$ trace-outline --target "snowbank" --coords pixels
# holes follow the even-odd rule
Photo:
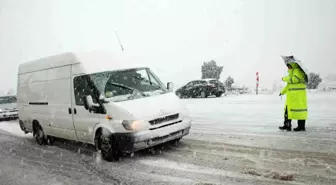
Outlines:
[[[19,125],[18,122],[19,121],[1,121],[0,124],[0,130],[2,130],[6,132],[8,132],[14,135],[22,137],[26,137],[27,135],[21,130]]]

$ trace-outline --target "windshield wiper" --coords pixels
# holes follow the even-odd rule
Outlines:
[[[141,81],[147,82],[148,83],[152,86],[154,86],[158,88],[158,89],[155,90],[162,90],[162,87],[154,83],[149,80],[146,79],[142,77],[133,76],[133,78],[137,79]]]
[[[132,92],[136,92],[142,95],[143,96],[147,96],[145,94],[137,89],[130,87],[125,85],[112,82],[108,82],[109,84],[124,88],[130,90],[132,90]]]

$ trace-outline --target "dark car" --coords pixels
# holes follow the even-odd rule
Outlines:
[[[199,96],[203,98],[207,98],[208,96],[215,95],[216,97],[220,97],[224,92],[225,94],[225,88],[223,83],[215,79],[204,79],[200,80],[195,80],[188,83],[182,87],[175,91],[176,95],[180,98],[187,98],[191,97],[194,98]]]

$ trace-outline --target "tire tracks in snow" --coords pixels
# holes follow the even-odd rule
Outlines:
[[[1,132],[0,137],[6,137],[4,141],[0,140],[1,146],[0,157],[12,160],[13,166],[23,163],[22,168],[32,167],[56,177],[66,179],[62,182],[68,184],[82,182],[86,184],[182,184],[232,184],[236,185],[241,184],[257,184],[261,185],[272,184],[324,184],[328,185],[335,184],[336,180],[332,178],[336,156],[315,152],[302,152],[230,144],[218,142],[209,142],[190,139],[183,139],[179,145],[166,145],[155,147],[155,154],[145,151],[138,152],[132,157],[126,155],[118,162],[114,163],[110,163],[103,161],[97,163],[93,152],[88,154],[83,154],[69,144],[69,146],[39,146],[30,138],[11,136],[10,134]],[[276,173],[286,172],[289,169],[295,171],[294,181],[283,181],[264,176],[259,176],[249,172],[255,170],[257,174]],[[307,163],[321,165],[319,172],[307,171],[311,166],[304,166],[304,163],[297,164],[296,158],[303,157],[307,159]],[[331,167],[327,168],[322,164],[327,164]],[[292,164],[287,160],[294,160]],[[266,154],[262,155],[265,150]],[[324,172],[329,169],[328,173]]]
[[[114,184],[124,184],[126,185],[126,183],[123,183],[118,179],[107,173],[106,172],[106,171],[98,169],[96,166],[92,165],[87,161],[83,160],[78,161],[82,164],[83,164],[83,167],[89,171],[90,171],[95,175],[103,179],[104,179],[104,181],[106,180],[114,182]]]
[[[335,165],[336,157],[327,153],[311,152],[301,152],[286,150],[277,150],[228,144],[222,143],[214,143],[208,144],[207,142],[203,142],[186,139],[181,146],[172,148],[177,151],[175,152],[171,151],[164,154],[169,155],[173,155],[180,158],[181,162],[188,158],[194,158],[188,161],[188,162],[192,164],[202,165],[207,167],[212,165],[215,168],[222,168],[226,170],[236,171],[237,170],[242,171],[252,169],[260,172],[267,173],[272,171],[277,172],[286,172],[294,173],[297,182],[316,182],[316,184],[336,184],[336,180]],[[208,164],[201,164],[202,160],[207,160]],[[315,165],[321,166],[317,170]],[[296,159],[302,159],[297,162]]]
[[[336,153],[334,152],[324,152],[302,151],[286,149],[272,148],[265,147],[253,146],[238,144],[234,144],[232,143],[207,141],[190,138],[184,140],[187,147],[193,147],[197,148],[198,147],[205,148],[209,151],[214,150],[212,149],[218,150],[236,152],[240,153],[253,154],[257,155],[262,151],[271,151],[273,156],[275,156],[287,159],[289,157],[299,157],[303,155],[308,158],[316,159],[320,159],[325,161],[334,165],[336,165]]]
[[[40,169],[46,173],[51,173],[56,174],[63,177],[74,180],[79,180],[88,179],[89,183],[91,181],[108,183],[117,184],[121,184],[120,180],[113,178],[112,174],[108,175],[102,172],[99,173],[83,161],[85,161],[77,153],[73,153],[69,151],[63,150],[59,151],[55,151],[56,147],[45,146],[35,147],[36,144],[31,143],[30,141],[7,133],[5,135],[10,137],[10,141],[1,142],[1,147],[0,155],[5,156],[10,156],[12,163],[18,163],[27,164],[32,167]],[[91,157],[86,156],[87,159]]]

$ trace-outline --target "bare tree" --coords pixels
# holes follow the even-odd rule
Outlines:
[[[317,89],[319,84],[322,82],[322,79],[321,79],[319,74],[313,73],[309,73],[308,77],[308,81],[307,88],[310,89]]]

